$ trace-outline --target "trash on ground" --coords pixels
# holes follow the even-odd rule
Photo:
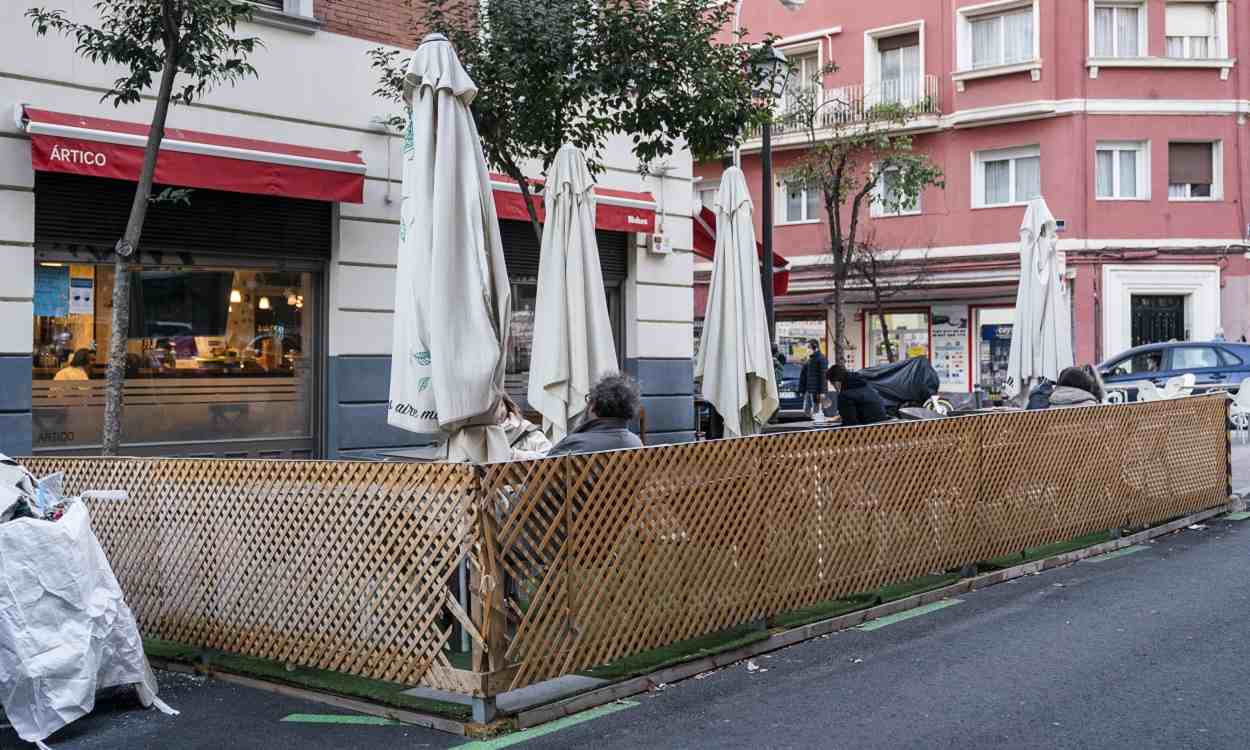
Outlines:
[[[35,744],[93,710],[98,689],[135,684],[141,704],[174,716],[178,713],[156,698],[158,687],[145,656],[137,624],[90,523],[88,508],[79,498],[63,496],[63,474],[37,479],[18,463],[0,453],[0,644],[6,644],[0,651],[0,699],[10,724],[21,738]]]
[[[855,658],[851,660],[852,665],[853,664],[859,664],[863,663],[863,659],[861,658]]]
[[[747,665],[747,671],[751,673],[760,672],[767,672],[769,669],[760,667],[754,660],[748,660]]]
[[[661,692],[665,691],[668,687],[668,683],[659,683],[655,685],[654,690],[657,692]]]
[[[1203,530],[1208,528],[1208,526],[1203,524],[1193,524],[1187,527],[1190,530]]]

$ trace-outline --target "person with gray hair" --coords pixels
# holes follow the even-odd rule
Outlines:
[[[641,441],[629,428],[629,422],[637,417],[640,406],[640,392],[637,384],[628,376],[617,374],[603,376],[593,385],[587,399],[586,419],[581,425],[553,447],[547,456],[572,455],[642,447]]]

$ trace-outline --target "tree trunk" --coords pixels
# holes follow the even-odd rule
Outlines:
[[[540,247],[542,243],[543,235],[542,225],[538,217],[537,206],[534,202],[534,197],[530,189],[530,181],[517,166],[510,161],[504,165],[506,174],[518,183],[529,217],[531,225]]]
[[[833,364],[847,365],[847,361],[845,349],[846,335],[846,319],[844,303],[844,296],[845,280],[842,275],[835,272],[833,295],[834,321]]]
[[[164,64],[153,118],[145,149],[144,161],[124,235],[118,246],[114,266],[113,308],[107,372],[105,408],[102,441],[102,455],[115,456],[118,452],[121,435],[130,311],[130,254],[137,253],[150,198],[158,154],[164,133],[177,66],[178,48],[167,39]],[[129,247],[127,254],[120,251]]]
[[[890,332],[886,320],[886,315],[883,303],[879,293],[875,291],[875,304],[878,321],[883,333],[883,344],[885,349],[887,360],[891,364],[896,362],[896,355],[890,337]]]

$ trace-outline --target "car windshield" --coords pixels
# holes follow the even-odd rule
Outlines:
[[[1134,354],[1120,359],[1106,369],[1106,374],[1111,376],[1157,372],[1162,369],[1162,350],[1152,350]]]

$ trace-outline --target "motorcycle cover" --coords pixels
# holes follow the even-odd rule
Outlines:
[[[939,377],[928,359],[924,357],[917,357],[908,360],[861,370],[858,374],[865,379],[876,389],[883,399],[888,413],[895,416],[900,407],[910,405],[922,405],[939,391],[940,383]]]

